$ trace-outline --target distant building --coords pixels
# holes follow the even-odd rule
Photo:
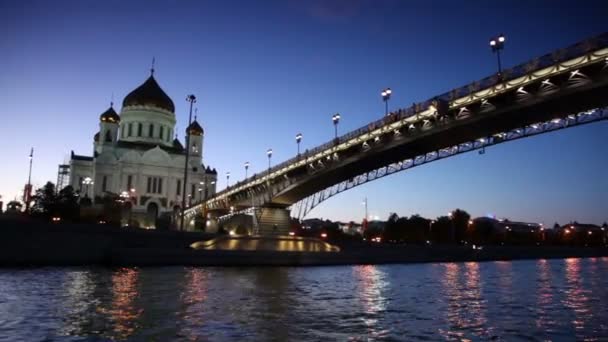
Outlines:
[[[561,229],[562,230],[568,229],[577,232],[599,232],[604,231],[601,226],[596,225],[592,224],[584,224],[576,222],[572,223],[570,223],[562,226]]]
[[[357,223],[350,221],[352,222],[346,223],[339,223],[339,228],[346,234],[354,235],[363,233],[363,228],[362,224]]]
[[[538,223],[520,222],[504,220],[499,220],[495,222],[495,226],[501,231],[508,231],[518,233],[537,233],[544,229],[543,225]]]
[[[189,152],[188,182],[186,186],[187,204],[212,196],[216,191],[217,171],[203,164],[203,148],[204,130],[196,119],[184,130],[189,137],[189,146],[184,147],[177,137],[175,130],[176,119],[174,103],[158,84],[153,75],[153,69],[151,76],[142,84],[125,97],[119,114],[113,109],[113,104],[99,116],[99,130],[94,136],[92,156],[77,155],[72,151],[70,161],[69,184],[84,197],[92,198],[94,205],[100,205],[105,197],[123,197],[131,210],[131,218],[138,221],[141,226],[154,227],[155,220],[162,213],[169,212],[176,213],[181,209],[185,159],[185,151]]]

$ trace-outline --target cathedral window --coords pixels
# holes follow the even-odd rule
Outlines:
[[[107,176],[104,175],[102,179],[102,190],[103,192],[107,191]]]
[[[83,177],[79,177],[79,190],[81,193],[82,189],[83,181]]]
[[[193,143],[192,147],[192,151],[193,153],[197,153],[198,151],[196,143]]]
[[[125,137],[125,127],[124,124],[121,128],[121,137]]]
[[[177,180],[176,195],[179,195],[177,196],[181,195],[181,180]]]
[[[161,140],[164,140],[164,126],[160,126],[159,136]]]
[[[150,124],[149,129],[149,137],[152,138],[153,138],[154,129],[154,125],[152,124]]]
[[[107,131],[106,132],[105,137],[105,141],[108,142],[112,142],[111,133],[109,130]]]
[[[142,135],[143,127],[142,123],[138,123],[138,137],[141,137]]]
[[[132,136],[132,123],[129,123],[128,126],[128,136]]]
[[[132,175],[128,175],[127,178],[127,188],[129,192],[132,188]]]
[[[162,187],[163,179],[159,177],[148,177],[147,184],[147,193],[160,194],[162,193]]]
[[[195,194],[196,187],[195,184],[191,184],[191,197],[194,198]]]

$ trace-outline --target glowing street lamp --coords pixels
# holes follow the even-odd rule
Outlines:
[[[338,124],[339,122],[341,117],[339,113],[337,113],[332,116],[332,120],[334,125],[335,131],[335,137],[337,140],[338,136],[337,130]]]
[[[388,102],[391,96],[392,92],[391,88],[386,88],[382,90],[381,95],[383,100],[385,104],[385,115],[388,115]]]
[[[296,139],[297,147],[297,155],[300,155],[300,143],[303,137],[303,136],[301,133],[297,133],[295,139]]]
[[[89,185],[91,185],[93,184],[93,180],[89,177],[86,177],[83,181],[84,186],[85,184],[85,196],[83,197],[88,197],[88,193]]]
[[[268,170],[270,174],[271,163],[271,159],[273,152],[272,148],[267,150],[268,162]]]
[[[497,57],[498,67],[498,76],[502,78],[502,72],[500,56],[500,52],[504,47],[504,43],[506,39],[504,35],[500,33],[500,35],[491,39],[490,38],[490,43],[489,43],[493,53],[496,53]]]

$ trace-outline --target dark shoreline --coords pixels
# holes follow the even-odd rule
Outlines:
[[[526,246],[486,246],[480,251],[467,246],[439,245],[428,246],[412,245],[381,245],[353,244],[344,246],[339,253],[327,253],[251,251],[225,251],[193,250],[188,247],[193,242],[212,238],[210,234],[167,231],[151,231],[82,224],[64,225],[1,219],[0,224],[0,267],[47,266],[74,266],[93,265],[116,266],[167,266],[171,265],[194,266],[306,266],[373,264],[485,261],[582,257],[608,257],[608,247]]]

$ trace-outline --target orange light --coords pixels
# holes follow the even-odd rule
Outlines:
[[[565,234],[569,234],[570,232],[570,230],[569,229],[565,229],[564,233],[565,231]]]
[[[326,233],[322,233],[321,236],[321,238],[326,238],[327,236],[327,234]]]
[[[290,236],[295,236],[295,232],[291,231],[289,233]]]

